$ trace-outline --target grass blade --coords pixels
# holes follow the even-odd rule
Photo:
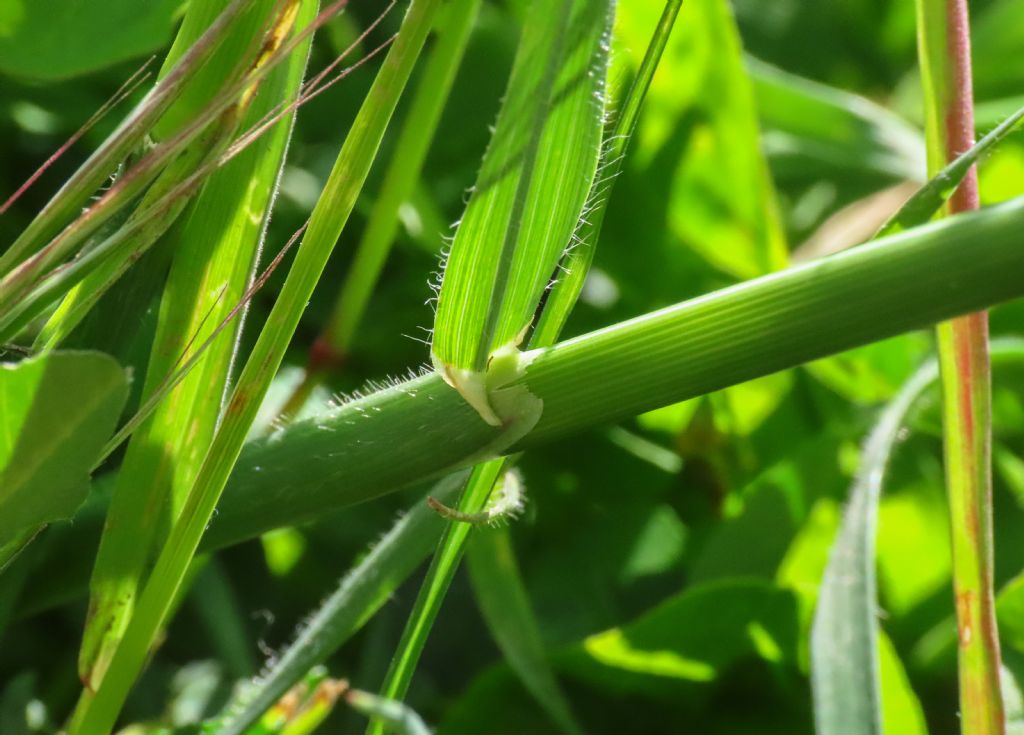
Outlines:
[[[811,634],[811,664],[815,722],[817,735],[881,735],[882,722],[877,594],[875,576],[875,545],[878,503],[887,464],[905,418],[913,403],[938,378],[938,365],[933,361],[921,367],[884,409],[863,448],[859,468],[821,586]]]
[[[147,564],[159,542],[161,525],[175,518],[197,473],[220,416],[221,397],[227,389],[238,331],[237,327],[214,342],[185,379],[162,402],[134,438],[121,465],[91,581],[90,609],[79,659],[79,677],[97,687],[130,616]],[[269,215],[271,196],[284,159],[291,122],[284,119],[262,145],[250,149],[211,178],[183,223],[172,231],[163,246],[175,253],[159,311],[159,318],[147,370],[144,398],[154,394],[196,337],[199,343],[226,315],[247,289]],[[308,55],[308,44],[295,50],[292,59],[273,73],[248,116],[254,120],[297,95]],[[316,13],[316,2],[306,1],[292,5],[299,29],[309,25]],[[276,0],[263,0],[253,9],[265,18],[276,11]],[[201,15],[217,3],[194,3],[194,13]],[[69,328],[67,322],[50,320],[56,331]],[[60,331],[43,333],[57,339]],[[185,98],[194,108],[198,101]]]
[[[468,549],[467,561],[476,599],[486,623],[506,660],[522,681],[524,685],[565,733],[581,733],[582,729],[577,723],[547,661],[539,629],[524,586],[507,529],[494,528],[480,531],[474,535]]]
[[[460,224],[446,264],[438,302],[431,353],[435,367],[493,425],[501,422],[488,401],[484,377],[490,357],[498,350],[517,347],[530,326],[540,298],[574,232],[596,170],[599,155],[608,27],[611,13],[607,3],[562,1],[557,3],[533,3],[526,20],[502,108],[471,199]]]
[[[414,0],[342,147],[278,299],[229,399],[223,418],[196,479],[184,501],[183,508],[158,559],[122,641],[113,656],[104,682],[96,693],[84,691],[69,730],[76,735],[109,732],[129,690],[144,663],[208,523],[261,402],[282,359],[302,313],[362,187],[396,105],[433,22],[440,0]]]
[[[589,199],[588,211],[580,222],[574,246],[565,256],[562,264],[564,273],[552,288],[531,339],[531,347],[548,347],[556,342],[581,292],[593,259],[612,189],[624,163],[626,152],[639,120],[640,111],[663,54],[682,4],[682,0],[668,0],[663,11],[636,76],[626,96],[613,128],[606,137],[599,179],[593,186]]]
[[[424,66],[423,74],[394,150],[392,160],[368,217],[368,222],[327,323],[312,347],[303,380],[282,411],[283,416],[294,416],[324,375],[344,362],[391,247],[399,224],[399,210],[412,194],[460,64],[480,7],[480,0],[455,0],[448,5],[440,23],[437,41]]]
[[[960,645],[958,659],[962,732],[966,735],[1002,735],[1005,730],[1005,717],[1000,690],[1000,651],[994,603],[991,454],[991,377],[987,312],[978,312],[938,325],[937,332],[943,387],[943,428],[947,487],[950,505],[954,587]],[[917,0],[918,46],[925,102],[926,137],[929,171],[934,174],[974,144],[973,97],[968,9],[966,0]],[[977,172],[972,166],[948,202],[946,215],[979,209]]]
[[[879,230],[873,239],[889,236],[924,223],[931,219],[944,205],[981,157],[992,150],[1008,136],[1016,131],[1024,117],[1024,106],[1008,117],[980,140],[945,166],[936,174],[909,199],[900,208]]]

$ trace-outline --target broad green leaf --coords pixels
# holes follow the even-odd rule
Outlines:
[[[933,383],[937,375],[937,365],[932,361],[920,369],[886,408],[865,444],[860,467],[821,586],[811,637],[811,666],[816,730],[819,735],[877,734],[883,732],[875,567],[875,541],[879,496],[886,466],[907,412],[923,390]]]
[[[694,587],[674,596],[632,622],[588,637],[560,661],[560,667],[573,675],[602,685],[616,692],[662,691],[673,681],[703,683],[712,682],[744,658],[760,658],[772,664],[792,663],[796,656],[798,621],[796,600],[791,592],[762,581],[733,579]]]
[[[490,630],[509,664],[521,679],[524,685],[565,733],[582,733],[547,661],[537,622],[525,590],[508,531],[500,528],[485,530],[474,535],[468,549],[468,567],[477,603]]]
[[[90,615],[83,640],[79,665],[82,678],[100,676],[133,608],[144,569],[169,519],[175,518],[201,464],[218,421],[236,347],[237,322],[208,348],[189,375],[167,396],[133,437],[121,466],[91,582]],[[185,355],[196,349],[235,307],[248,287],[268,218],[271,197],[284,157],[291,128],[291,117],[282,120],[263,139],[213,175],[180,223],[167,234],[160,246],[174,254],[162,295],[143,394],[147,398],[157,392]],[[309,47],[308,42],[295,50],[289,60],[270,75],[245,119],[254,124],[278,105],[293,100],[303,77]],[[228,39],[237,43],[274,12],[277,0],[261,0]],[[180,103],[189,110],[198,106],[197,96],[210,92],[202,85],[188,88]],[[316,3],[306,0],[299,11],[298,28],[306,27],[315,15]],[[193,3],[192,11],[201,17],[220,7],[221,0]],[[189,22],[186,29],[198,37],[204,27]]]
[[[140,4],[134,0],[116,0],[104,3],[101,13],[89,2],[70,2],[66,0],[5,0],[0,5],[0,73],[37,79],[53,80],[85,74],[103,67],[155,51],[165,44],[170,36],[174,19],[181,5],[180,0],[154,0]]]
[[[103,444],[113,431],[127,396],[128,380],[124,370],[111,358],[101,353],[65,352],[27,359],[19,363],[0,365],[0,526],[0,545],[7,544],[19,536],[54,520],[71,517],[87,495],[90,470]]]
[[[683,246],[694,249],[714,266],[737,278],[750,278],[780,268],[786,264],[786,248],[769,173],[761,149],[753,87],[744,67],[739,37],[728,1],[722,0],[694,0],[683,4],[676,30],[666,50],[659,73],[654,78],[638,134],[638,166],[651,165],[659,155],[673,155],[670,189],[668,193],[667,226]],[[616,26],[616,38],[627,54],[643,49],[661,3],[650,0],[625,5]]]
[[[610,3],[563,0],[555,3],[534,2],[528,15],[502,109],[471,198],[458,229],[445,268],[437,305],[431,357],[441,373],[493,424],[501,423],[487,402],[482,376],[492,355],[500,349],[516,347],[524,337],[542,296],[575,230],[596,171],[601,141],[607,34],[612,15]]]

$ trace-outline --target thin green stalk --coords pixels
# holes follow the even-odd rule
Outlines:
[[[964,735],[1002,735],[1005,731],[1005,718],[1000,686],[1000,653],[994,601],[991,465],[991,375],[987,312],[977,312],[939,325],[937,332],[943,391],[943,425],[947,487],[950,505],[954,586],[959,636],[959,669],[961,728]],[[930,174],[934,174],[974,144],[974,129],[968,8],[966,0],[917,0],[919,51],[926,110],[926,136]],[[950,199],[945,212],[951,215],[979,208],[977,173],[972,169]]]
[[[412,0],[400,30],[346,138],[281,291],[227,405],[224,416],[201,469],[143,591],[139,603],[98,692],[83,691],[69,730],[74,735],[103,735],[112,729],[125,699],[155,641],[233,467],[261,403],[278,368],[303,311],[362,188],[388,124],[434,19],[441,0]]]
[[[457,569],[473,526],[462,522],[449,522],[439,543],[396,651],[396,655],[389,667],[380,695],[389,700],[403,700],[423,649],[444,597]],[[474,466],[458,505],[460,512],[475,512],[484,506],[505,464],[505,459],[499,459]],[[367,730],[367,735],[381,735],[385,732],[383,723],[375,720],[371,722]]]
[[[531,362],[519,382],[543,402],[543,412],[533,430],[505,451],[513,452],[548,443],[554,439],[759,377],[1012,298],[1024,295],[1024,251],[1018,243],[1024,216],[1024,199],[921,228],[753,280],[524,355]],[[352,402],[314,420],[297,422],[270,438],[257,440],[247,445],[206,541],[213,547],[234,542],[278,526],[315,519],[328,510],[372,498],[467,465],[502,432],[490,426],[436,375],[427,375]]]
[[[330,373],[344,363],[386,260],[398,229],[400,208],[409,198],[415,186],[459,67],[480,7],[480,0],[451,0],[440,20],[436,43],[425,63],[423,74],[394,150],[392,160],[368,217],[368,222],[327,323],[311,349],[303,379],[282,410],[282,416],[294,416],[316,386]]]
[[[1024,222],[1024,199],[932,224],[722,290],[526,354],[530,363],[521,381],[545,405],[536,426],[503,452],[515,452],[546,444],[569,435],[932,324],[954,316],[1024,296],[1024,252],[1019,243]],[[476,462],[501,431],[484,423],[470,406],[436,374],[427,374],[345,404],[317,418],[296,422],[270,437],[249,442],[241,454],[201,548],[211,550],[252,538],[275,528],[313,521],[326,513],[439,477]],[[89,520],[83,517],[72,530],[70,544],[53,552],[64,559],[89,553]]]

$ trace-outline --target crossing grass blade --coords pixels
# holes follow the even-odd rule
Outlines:
[[[109,732],[163,624],[262,401],[279,366],[302,313],[361,190],[389,122],[438,10],[441,0],[414,0],[340,151],[281,292],[244,367],[194,483],[183,500],[182,508],[158,557],[125,634],[112,657],[104,681],[96,692],[83,691],[69,730],[74,735]]]
[[[175,518],[196,475],[217,423],[239,331],[236,325],[211,345],[186,378],[159,405],[131,442],[120,469],[91,581],[92,597],[79,660],[79,677],[97,686],[130,617],[145,568],[159,542],[162,528]],[[217,327],[246,291],[259,250],[292,125],[287,118],[258,146],[249,149],[212,177],[182,223],[171,231],[162,246],[174,253],[163,295],[143,392],[145,398],[155,393],[193,343],[199,345],[210,331]],[[308,43],[296,49],[288,62],[274,71],[248,113],[253,122],[298,94],[308,54]],[[308,25],[316,14],[316,2],[306,0],[293,6],[299,30]],[[192,4],[194,14],[203,16],[220,1]],[[265,18],[275,11],[276,0],[263,0],[258,9]],[[187,94],[181,101],[190,108],[202,103]],[[216,94],[218,89],[199,86],[194,94]]]
[[[937,363],[929,362],[915,373],[885,409],[864,445],[857,477],[852,487],[842,526],[831,550],[829,563],[822,581],[811,636],[811,664],[815,722],[817,735],[882,735],[882,713],[877,612],[878,607],[875,574],[875,543],[878,503],[887,464],[905,417],[914,402],[938,377]]]
[[[312,347],[302,381],[282,410],[283,417],[294,416],[326,373],[344,364],[398,230],[400,208],[412,194],[463,56],[480,7],[480,0],[452,0],[439,20],[436,44],[430,52],[387,171],[368,217],[368,221],[327,323]]]
[[[1024,106],[1004,120],[980,140],[945,166],[937,173],[909,199],[898,210],[879,230],[873,239],[895,234],[926,222],[934,216],[946,203],[982,156],[990,152],[1011,134],[1017,130],[1024,118]]]
[[[488,402],[484,374],[495,351],[517,347],[530,326],[541,297],[573,235],[596,171],[600,145],[610,8],[606,2],[564,2],[531,4],[500,114],[470,200],[457,231],[445,267],[438,299],[431,353],[436,369],[493,425],[501,422]]]
[[[272,28],[249,39],[238,63],[243,73],[232,79],[191,118],[187,125],[144,155],[70,225],[33,255],[22,260],[0,281],[0,339],[9,340],[36,315],[96,271],[94,288],[101,288],[117,277],[162,234],[209,175],[239,151],[238,145],[229,146],[233,132],[264,78],[317,28],[325,24],[348,0],[335,0],[306,29],[282,44],[276,34],[286,29],[293,18],[293,0],[278,0]],[[108,235],[101,229],[140,195],[144,198],[127,223]]]

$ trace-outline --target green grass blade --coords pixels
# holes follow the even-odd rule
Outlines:
[[[1024,106],[1013,113],[976,143],[937,173],[909,199],[900,208],[879,230],[873,239],[892,235],[926,222],[932,218],[944,205],[981,157],[992,150],[1008,136],[1016,131],[1024,117]]]
[[[529,326],[542,294],[572,236],[596,170],[600,140],[608,26],[611,14],[607,3],[563,1],[556,3],[533,3],[525,23],[504,102],[471,199],[460,224],[448,258],[440,290],[431,352],[435,365],[469,398],[484,371],[491,355],[500,348],[517,346]],[[487,415],[486,399],[473,401],[485,404],[480,413]]]
[[[389,667],[381,693],[382,698],[401,701],[405,695],[426,641],[444,597],[457,569],[473,526],[467,523],[449,522],[438,545],[395,654]],[[476,512],[485,505],[493,487],[505,464],[503,458],[474,466],[458,505],[459,511]],[[383,735],[384,728],[381,722],[372,722],[367,730],[368,735]]]
[[[581,292],[592,262],[614,183],[622,168],[627,150],[639,120],[640,111],[663,54],[683,0],[668,0],[646,51],[635,78],[623,102],[610,135],[606,137],[599,177],[591,189],[589,210],[579,223],[574,246],[563,259],[564,274],[551,289],[531,339],[531,347],[547,347],[556,342]]]
[[[480,531],[473,535],[467,554],[468,567],[476,599],[486,623],[508,663],[521,679],[524,685],[565,733],[581,733],[582,730],[576,721],[547,661],[538,626],[525,589],[507,528],[494,528]]]
[[[946,481],[950,507],[954,588],[960,646],[958,652],[961,728],[964,735],[1002,735],[1005,731],[1005,715],[1000,690],[1000,651],[994,599],[993,568],[993,520],[991,464],[992,418],[988,314],[980,311],[939,325],[937,331],[943,390],[943,427]],[[966,0],[917,0],[918,48],[925,104],[926,137],[929,171],[933,175],[974,144],[973,97],[968,9]],[[980,201],[976,169],[970,166],[963,181],[950,198],[943,214],[953,214],[979,209]]]
[[[254,687],[242,693],[237,701],[228,707],[221,723],[211,730],[217,735],[241,735],[314,667],[325,660],[356,632],[391,596],[400,584],[411,575],[433,548],[444,527],[444,520],[420,501],[401,518],[364,558],[343,577],[335,591],[327,597],[320,609],[305,623],[295,639]],[[460,473],[440,482],[431,492],[448,501],[465,482],[465,473]]]
[[[0,258],[0,276],[6,276],[17,264],[36,251],[72,217],[76,215],[84,202],[140,143],[159,118],[178,97],[189,82],[209,59],[230,30],[235,20],[248,4],[248,0],[233,0],[186,53],[180,56],[177,63],[126,118],[118,128],[64,185],[27,228]]]
[[[221,398],[227,389],[238,331],[237,325],[212,343],[185,379],[160,404],[132,440],[121,465],[91,581],[92,598],[79,661],[79,677],[97,686],[129,619],[146,566],[159,542],[159,528],[177,515],[197,473],[220,416]],[[163,246],[175,253],[163,293],[143,394],[145,398],[159,390],[165,377],[173,372],[193,341],[200,345],[245,293],[261,242],[276,182],[283,162],[292,121],[283,119],[261,145],[249,149],[210,179],[185,220],[170,233]],[[295,50],[289,62],[274,71],[248,115],[254,121],[298,94],[308,54],[308,42]],[[307,26],[316,14],[316,2],[306,1],[296,5],[298,28]],[[265,20],[275,9],[277,0],[261,0],[259,9]],[[195,12],[202,15],[214,2],[192,4]],[[57,328],[68,328],[67,322],[50,322]]]
[[[759,115],[766,132],[765,147],[778,165],[787,166],[787,159],[812,158],[844,171],[856,170],[889,178],[921,181],[925,173],[922,136],[917,129],[893,112],[867,98],[790,73],[748,55],[745,61],[754,89]]]
[[[480,7],[480,0],[452,0],[440,19],[436,44],[431,51],[380,189],[375,198],[365,229],[326,325],[312,347],[303,380],[282,410],[283,416],[294,416],[316,386],[326,374],[344,363],[391,248],[398,228],[400,208],[412,195],[464,53]]]
[[[282,359],[304,309],[364,183],[387,126],[435,17],[440,0],[414,0],[344,143],[279,296],[235,387],[205,460],[140,597],[139,603],[98,692],[83,692],[69,731],[75,735],[109,732],[165,618],[219,498],[261,402]]]
[[[883,411],[864,445],[859,468],[821,586],[811,634],[811,664],[815,722],[817,735],[879,735],[883,732],[879,654],[878,607],[875,573],[875,544],[878,503],[887,464],[905,418],[914,402],[938,377],[938,365],[933,361],[921,366]]]
[[[387,172],[370,214],[367,228],[359,245],[324,334],[332,350],[344,356],[350,346],[397,230],[399,209],[411,195],[418,178],[460,64],[480,6],[480,0],[453,0],[446,9],[436,43],[424,67],[423,75],[394,151],[392,163]]]

